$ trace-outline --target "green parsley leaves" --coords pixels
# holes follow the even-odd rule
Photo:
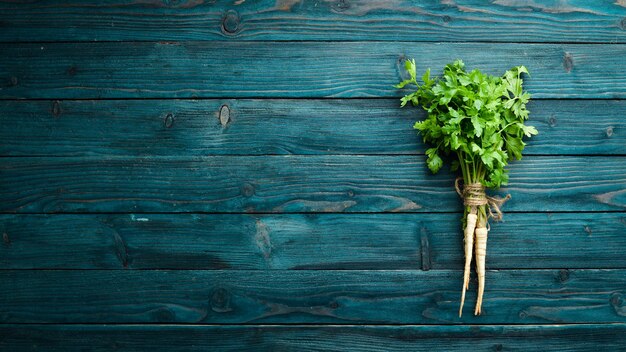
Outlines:
[[[443,165],[442,156],[455,155],[459,158],[452,163],[453,171],[460,168],[466,182],[480,182],[491,188],[497,188],[507,184],[508,178],[506,167],[510,159],[521,159],[525,143],[522,137],[530,137],[539,133],[535,128],[524,124],[530,114],[525,105],[530,101],[530,94],[524,92],[522,75],[529,73],[524,66],[515,67],[505,72],[503,76],[497,77],[484,74],[478,70],[466,71],[464,63],[459,59],[445,66],[441,77],[431,78],[429,69],[422,77],[420,84],[417,80],[416,65],[414,60],[406,60],[405,66],[410,78],[401,82],[395,87],[402,88],[411,85],[417,89],[401,99],[401,106],[411,103],[415,106],[421,106],[428,114],[425,120],[416,122],[414,127],[422,135],[424,142],[434,146],[426,150],[428,168],[434,173],[438,172]]]

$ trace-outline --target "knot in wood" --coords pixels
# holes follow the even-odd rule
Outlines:
[[[524,319],[527,318],[527,314],[526,312],[522,310],[523,311],[520,311],[518,315],[520,319]]]
[[[548,122],[550,126],[551,127],[555,127],[557,123],[557,120],[555,116],[551,116],[548,121]]]
[[[226,34],[234,34],[238,31],[239,27],[239,24],[240,20],[239,15],[236,11],[232,10],[228,10],[230,11],[227,11],[223,18],[222,23],[222,31]]]
[[[172,310],[166,307],[162,307],[152,312],[151,317],[152,315],[152,320],[156,322],[171,322],[175,321],[176,317],[176,313]]]
[[[570,274],[569,270],[565,269],[563,269],[559,271],[558,276],[558,281],[562,283],[568,280],[570,276]]]
[[[74,64],[67,69],[67,74],[70,76],[75,76],[77,73],[78,69]]]
[[[348,10],[350,7],[350,3],[346,0],[341,0],[337,1],[334,7],[334,9],[338,12],[342,12]]]
[[[230,294],[226,289],[222,288],[216,288],[212,293],[210,299],[210,304],[211,308],[214,312],[223,313],[231,311],[230,302],[231,299]]]
[[[396,68],[399,73],[400,77],[401,80],[405,80],[410,78],[409,74],[405,68],[405,62],[408,60],[406,55],[402,54],[398,57],[396,64]]]
[[[219,119],[220,123],[224,128],[230,121],[230,108],[226,105],[222,105],[220,108],[219,115]]]
[[[610,298],[610,303],[613,307],[617,308],[618,307],[622,307],[624,304],[623,294],[619,293],[616,292],[612,294]]]
[[[244,183],[246,184],[243,184],[240,190],[242,195],[245,197],[252,197],[255,193],[255,189],[253,185],[249,183]]]
[[[166,128],[170,128],[173,126],[174,120],[174,115],[170,113],[169,113],[165,116],[164,121],[164,125]]]
[[[55,118],[60,116],[61,111],[60,102],[57,100],[53,102],[52,107],[52,113]]]
[[[571,53],[568,52],[564,54],[563,62],[563,66],[564,68],[567,73],[571,72],[572,69],[574,64],[573,61],[573,57]]]

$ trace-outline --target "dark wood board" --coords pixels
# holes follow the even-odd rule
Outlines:
[[[6,325],[2,326],[3,335],[0,339],[0,346],[15,351],[92,351],[162,351],[166,352],[185,351],[247,351],[251,352],[266,351],[353,351],[366,352],[395,351],[399,352],[412,351],[436,352],[475,351],[479,352],[506,351],[556,351],[560,352],[617,351],[625,349],[626,345],[622,337],[626,332],[625,324],[530,325],[526,326],[504,326],[482,325],[458,326],[373,326],[293,325],[287,326],[265,325],[241,325],[235,326],[201,325]]]
[[[487,289],[485,293],[481,317],[472,315],[476,284],[471,282],[463,318],[458,317],[462,271],[432,270],[397,270],[387,271],[357,270],[337,271],[327,270],[239,271],[226,270],[0,270],[0,291],[11,293],[0,296],[0,323],[200,323],[223,324],[255,323],[434,324],[507,324],[564,323],[626,323],[625,289],[626,285],[626,269],[589,270],[512,270],[486,271]]]
[[[417,58],[420,73],[431,67],[433,74],[439,74],[445,64],[459,58],[463,59],[469,69],[478,68],[491,75],[501,75],[513,66],[526,65],[532,75],[525,82],[525,86],[534,98],[583,98],[622,99],[626,97],[626,75],[622,74],[621,61],[615,59],[626,55],[626,45],[564,44],[369,42],[129,42],[120,43],[105,42],[101,43],[66,43],[0,44],[0,99],[145,98],[240,98],[244,97],[281,98],[330,98],[399,97],[403,93],[393,87],[405,74],[403,63],[408,58]]]
[[[0,141],[0,156],[195,156],[220,155],[315,154],[424,154],[425,146],[411,125],[425,116],[421,109],[407,107],[401,110],[398,99],[323,99],[319,100],[259,99],[166,100],[162,100],[28,101],[0,101]],[[527,106],[531,112],[530,124],[536,126],[540,133],[532,138],[524,151],[524,155],[626,155],[626,100],[536,100]]]
[[[0,41],[90,41],[229,40],[319,40],[323,41],[348,40],[408,41],[573,42],[626,43],[626,8],[623,2],[574,0],[560,1],[523,1],[505,0],[488,2],[476,0],[450,1],[420,0],[349,0],[327,1],[281,0],[229,1],[155,1],[121,0],[106,1],[90,0],[50,0],[36,2],[0,1]]]
[[[86,212],[264,212],[279,213],[302,212],[459,212],[462,204],[454,189],[454,175],[445,170],[434,176],[428,171],[422,156],[366,156],[332,155],[328,156],[220,156],[188,158],[167,157],[149,158],[109,157],[5,158],[0,166],[0,211],[25,213]],[[513,198],[504,207],[504,211],[623,211],[626,206],[626,157],[580,157],[534,156],[511,164],[510,187],[501,190],[500,195],[509,192]]]
[[[162,214],[0,215],[0,228],[3,238],[0,248],[0,269],[196,269],[265,270],[304,269],[323,270],[346,269],[372,270],[376,269],[415,270],[461,269],[463,264],[462,235],[460,229],[460,214],[289,214],[279,215],[209,214]],[[505,222],[492,223],[488,246],[487,269],[523,269],[626,268],[626,235],[626,213],[513,213],[505,215]]]

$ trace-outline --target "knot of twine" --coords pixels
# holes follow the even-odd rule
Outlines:
[[[462,191],[459,185],[463,178],[458,177],[455,181],[455,188],[457,193],[463,200],[465,206],[478,206],[487,205],[488,213],[488,217],[498,221],[502,220],[503,216],[502,212],[500,208],[505,202],[511,198],[510,194],[507,194],[504,198],[487,196],[485,192],[485,186],[480,183],[472,183],[463,185]]]

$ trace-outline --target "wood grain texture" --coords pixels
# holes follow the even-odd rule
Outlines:
[[[5,323],[292,323],[311,323],[476,324],[589,323],[626,322],[625,296],[626,292],[626,270],[527,270],[487,271],[488,290],[485,295],[482,316],[476,317],[469,312],[459,319],[458,312],[462,271],[307,271],[225,271],[79,270],[1,270],[0,275],[0,289],[5,293],[0,298],[0,322]],[[474,283],[470,283],[468,302],[475,301]]]
[[[425,146],[412,128],[413,122],[425,116],[421,109],[409,108],[400,109],[397,99],[245,100],[177,100],[17,101],[0,101],[0,141],[0,156],[110,156],[114,155],[145,156],[263,155],[268,154],[424,154]],[[606,100],[540,100],[529,103],[531,122],[541,133],[532,139],[524,151],[524,155],[626,154],[626,119],[622,116],[626,108],[626,101]]]
[[[626,98],[626,75],[622,74],[620,60],[626,52],[626,45],[474,43],[354,42],[151,42],[111,43],[0,44],[0,99],[46,98],[55,99],[84,98],[114,98],[277,97],[303,98],[326,97],[399,97],[402,93],[393,87],[404,73],[403,62],[405,58],[418,58],[420,72],[430,67],[438,74],[445,63],[461,57],[469,68],[479,68],[488,73],[498,75],[515,65],[527,65],[532,75],[524,86],[537,98]]]
[[[460,41],[535,42],[587,42],[626,43],[626,9],[623,2],[571,0],[563,1],[522,1],[506,0],[487,2],[475,0],[452,1],[378,0],[305,1],[301,0],[223,1],[142,1],[118,0],[110,1],[83,0],[26,2],[0,1],[0,41],[77,41],[150,40],[302,40]]]
[[[392,351],[403,352],[407,351],[442,352],[467,351],[470,345],[472,351],[529,351],[533,350],[566,352],[603,351],[618,351],[626,348],[626,344],[622,337],[626,332],[625,324],[581,324],[569,325],[490,326],[486,325],[464,326],[330,326],[308,325],[304,326],[248,325],[233,326],[165,325],[4,325],[0,346],[16,351],[81,351],[89,350],[144,351],[148,349],[154,351],[265,351],[352,351],[369,352]]]
[[[453,186],[454,175],[445,170],[434,176],[427,170],[422,156],[335,156],[217,156],[201,158],[87,158],[83,157],[51,158],[5,158],[0,166],[0,211],[5,212],[252,212],[440,212],[460,211],[461,205]],[[590,211],[623,210],[626,206],[626,163],[624,157],[530,157],[511,165],[510,187],[502,190],[499,194],[510,193],[513,199],[505,205],[504,211]]]
[[[0,269],[219,269],[242,270],[308,269],[323,270],[346,269],[372,270],[377,269],[417,269],[430,270],[462,268],[463,256],[459,214],[294,214],[287,215],[191,214],[154,214],[60,215],[0,215],[0,229],[4,240],[0,247]],[[571,214],[514,213],[506,215],[505,222],[491,224],[487,269],[578,268],[626,268],[626,259],[623,253],[626,243],[626,213],[579,213]]]

